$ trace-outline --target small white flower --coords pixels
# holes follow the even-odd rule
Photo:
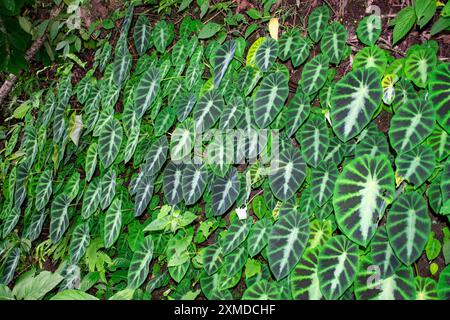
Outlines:
[[[247,219],[248,215],[247,212],[247,208],[246,206],[242,208],[236,208],[236,214],[237,214],[239,219],[242,220],[243,220]]]

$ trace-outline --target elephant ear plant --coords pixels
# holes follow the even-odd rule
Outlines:
[[[380,16],[364,16],[356,27],[357,45],[351,47],[347,30],[324,4],[310,12],[305,28],[289,27],[275,40],[262,28],[250,39],[235,33],[217,33],[216,26],[186,17],[176,25],[163,16],[157,22],[129,7],[117,36],[100,41],[93,61],[80,77],[73,63],[63,63],[48,84],[30,95],[27,108],[1,132],[0,171],[0,297],[7,299],[149,299],[157,297],[167,299],[450,299],[450,206],[450,64],[437,58],[438,44],[434,39],[408,47],[402,59],[379,42],[383,28]],[[42,270],[48,261],[58,269],[51,271]],[[382,117],[388,126],[379,126]]]

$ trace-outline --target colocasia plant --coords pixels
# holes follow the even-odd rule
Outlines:
[[[0,298],[11,299],[363,299],[450,299],[450,204],[450,63],[437,59],[438,43],[434,40],[410,46],[402,59],[378,44],[383,25],[379,15],[365,16],[356,28],[359,51],[352,51],[347,30],[339,21],[332,21],[332,11],[324,4],[311,11],[304,29],[293,27],[283,29],[278,40],[262,30],[251,42],[233,32],[221,37],[187,15],[177,26],[167,20],[152,21],[129,8],[115,37],[99,43],[92,68],[77,82],[72,64],[62,64],[50,86],[36,92],[13,112],[16,122],[2,132],[0,218]],[[387,129],[377,126],[380,115],[387,118]],[[300,77],[298,83],[292,80],[293,71]]]

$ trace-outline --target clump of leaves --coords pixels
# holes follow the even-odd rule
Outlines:
[[[250,43],[240,36],[223,37],[207,24],[199,30],[200,22],[186,16],[178,27],[163,19],[152,24],[144,15],[137,15],[132,37],[128,35],[133,19],[133,6],[127,11],[117,43],[104,42],[96,53],[94,65],[79,82],[73,84],[71,64],[61,67],[53,84],[30,98],[30,103],[15,114],[21,122],[3,131],[0,163],[1,193],[0,296],[8,298],[97,299],[149,299],[154,289],[163,288],[167,299],[195,299],[200,293],[208,299],[449,299],[449,268],[436,263],[442,251],[446,265],[449,261],[449,231],[445,227],[442,243],[433,225],[436,215],[441,221],[450,219],[450,109],[450,64],[437,60],[437,42],[431,41],[410,47],[404,59],[397,59],[377,45],[382,23],[376,16],[364,17],[356,32],[364,47],[353,59],[353,69],[335,80],[336,68],[350,57],[345,26],[331,19],[330,9],[323,5],[310,12],[306,34],[296,28],[286,29],[278,40],[267,34]],[[12,290],[8,286],[25,268],[31,245],[39,264],[49,261],[60,266],[55,273],[33,271],[22,276]],[[297,88],[290,87],[290,70],[282,63],[290,60],[294,68],[303,67]],[[392,113],[388,133],[380,131],[374,119],[382,112]],[[430,271],[439,281],[418,273],[416,263],[422,256],[430,261]],[[242,294],[233,289],[242,282],[246,289]],[[39,279],[50,279],[45,286],[37,283]],[[85,292],[95,287],[96,297]],[[425,14],[420,13],[420,25],[424,24]],[[272,134],[261,137],[262,128]],[[311,50],[320,43],[320,50]]]

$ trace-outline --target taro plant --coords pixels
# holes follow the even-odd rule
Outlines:
[[[438,42],[431,40],[411,46],[402,59],[378,44],[383,24],[379,16],[365,16],[356,27],[360,50],[352,52],[346,27],[333,19],[332,11],[324,4],[311,11],[304,28],[287,27],[278,39],[262,28],[251,41],[233,33],[224,36],[197,27],[203,23],[187,15],[177,26],[163,16],[156,22],[129,7],[115,41],[101,41],[91,67],[79,79],[75,79],[76,66],[69,62],[59,67],[51,84],[30,96],[26,109],[16,110],[17,121],[0,130],[0,191],[0,297],[8,299],[197,299],[450,299],[449,233],[450,209],[450,64],[437,58]],[[42,269],[49,263],[58,267],[53,273]],[[416,8],[420,25],[424,23],[424,13]],[[254,7],[248,14],[262,20]],[[294,71],[299,77],[298,84],[291,80]],[[387,127],[377,126],[384,117]],[[161,10],[169,10],[170,1]]]

